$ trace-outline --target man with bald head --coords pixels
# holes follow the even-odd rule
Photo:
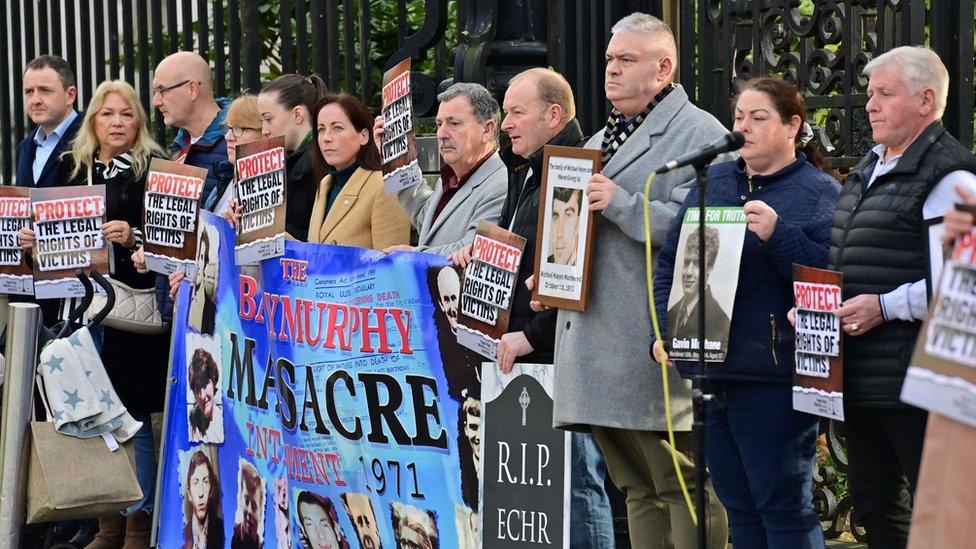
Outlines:
[[[208,197],[216,186],[215,166],[218,162],[227,160],[223,124],[230,101],[223,98],[215,99],[212,85],[213,77],[209,64],[195,52],[177,52],[163,59],[154,70],[152,85],[152,103],[162,113],[165,124],[179,129],[169,148],[171,160],[206,169],[209,173],[201,196]]]

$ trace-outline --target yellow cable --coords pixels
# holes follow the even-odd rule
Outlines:
[[[649,206],[651,187],[656,174],[652,171],[645,182],[643,208],[646,266],[646,280],[648,288],[648,305],[651,317],[655,341],[663,343],[654,300],[653,284],[652,245],[651,239]],[[675,443],[673,423],[670,407],[670,396],[667,366],[667,357],[661,365],[665,412],[671,455],[676,474],[693,523],[698,526],[698,517],[680,467]],[[703,459],[703,455],[696,458]]]

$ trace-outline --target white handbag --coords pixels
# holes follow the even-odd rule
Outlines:
[[[154,288],[136,289],[114,279],[108,279],[115,291],[116,297],[114,306],[105,319],[100,323],[104,326],[132,333],[151,335],[163,333],[168,329],[168,323],[163,322],[162,315],[159,309]],[[107,297],[96,293],[88,310],[93,311],[98,311],[105,307]]]

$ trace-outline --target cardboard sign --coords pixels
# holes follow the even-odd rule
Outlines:
[[[795,306],[796,310],[793,397],[793,409],[842,421],[844,417],[843,404],[842,338],[841,321],[834,313],[842,304],[842,273],[793,264]]]
[[[96,270],[103,274],[109,274],[109,242],[103,238],[102,225],[105,220],[105,185],[100,185],[46,188],[33,188],[30,192],[34,231],[36,240],[32,255],[35,296],[40,299],[80,297],[84,295],[84,288],[74,275],[75,269],[82,269],[88,272]]]
[[[0,186],[0,294],[33,295],[32,269],[26,260],[26,254],[20,246],[19,233],[22,228],[30,227],[31,208],[30,189],[25,187]]]
[[[197,228],[200,198],[208,170],[154,158],[150,163],[145,190],[143,221],[144,252],[147,266],[150,270],[164,274],[169,274],[179,270],[183,270],[192,277],[197,244]]]
[[[705,360],[711,362],[724,362],[728,346],[728,335],[739,275],[739,268],[746,227],[745,215],[741,207],[708,207],[705,213],[705,270],[706,274],[705,321]],[[667,318],[668,337],[671,358],[681,360],[698,360],[699,348],[699,209],[689,207],[683,217],[675,259],[672,285],[668,301]]]
[[[413,113],[410,78],[411,59],[406,58],[384,74],[382,93],[382,113],[384,124],[381,146],[384,186],[387,194],[392,194],[415,185],[423,181],[422,175],[417,158],[417,149],[413,123]]]
[[[585,311],[588,292],[593,234],[593,215],[584,196],[586,185],[591,175],[601,170],[601,154],[599,150],[546,145],[544,149],[535,263],[535,278],[537,282],[533,291],[533,299],[552,307],[581,311]]]
[[[458,342],[494,361],[501,336],[507,331],[513,293],[526,239],[483,219],[479,224],[472,249],[472,260],[466,267],[462,284],[458,333]]]
[[[286,174],[284,137],[277,137],[236,146],[237,200],[243,207],[243,214],[237,226],[236,255],[238,264],[244,265],[256,263],[264,259],[281,256],[284,252],[286,204]]]
[[[502,374],[494,364],[484,364],[482,394],[484,404],[481,419],[482,463],[487,464],[480,480],[483,494],[480,508],[481,522],[481,546],[496,548],[538,546],[568,548],[569,541],[571,449],[570,442],[571,433],[553,428],[553,365],[516,364],[510,374]]]
[[[902,390],[901,399],[908,403],[949,417],[972,426],[976,426],[976,317],[970,313],[976,306],[976,234],[971,233],[958,237],[950,259],[944,264],[935,295],[931,301],[929,314],[919,333],[911,363]]]

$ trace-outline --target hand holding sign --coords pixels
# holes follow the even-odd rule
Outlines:
[[[534,349],[527,339],[523,331],[503,334],[496,351],[497,362],[501,372],[507,374],[511,372],[516,358],[531,353]]]
[[[835,311],[835,315],[841,319],[845,333],[854,336],[859,336],[882,324],[884,321],[881,313],[880,298],[877,294],[863,294],[845,301],[841,307]]]
[[[27,252],[31,252],[33,249],[35,241],[35,234],[33,229],[25,227],[20,230],[19,235],[18,234],[21,247]]]
[[[774,209],[764,202],[759,200],[752,200],[744,204],[743,209],[746,215],[747,225],[747,229],[756,234],[759,239],[763,242],[769,241],[776,227],[778,220],[778,215]]]
[[[600,173],[595,173],[591,176],[586,188],[586,195],[589,205],[590,211],[602,211],[607,207],[618,187],[614,182]]]
[[[127,248],[134,246],[136,242],[135,237],[130,225],[126,221],[120,220],[106,221],[102,226],[102,231],[105,238],[111,242],[115,243]]]

